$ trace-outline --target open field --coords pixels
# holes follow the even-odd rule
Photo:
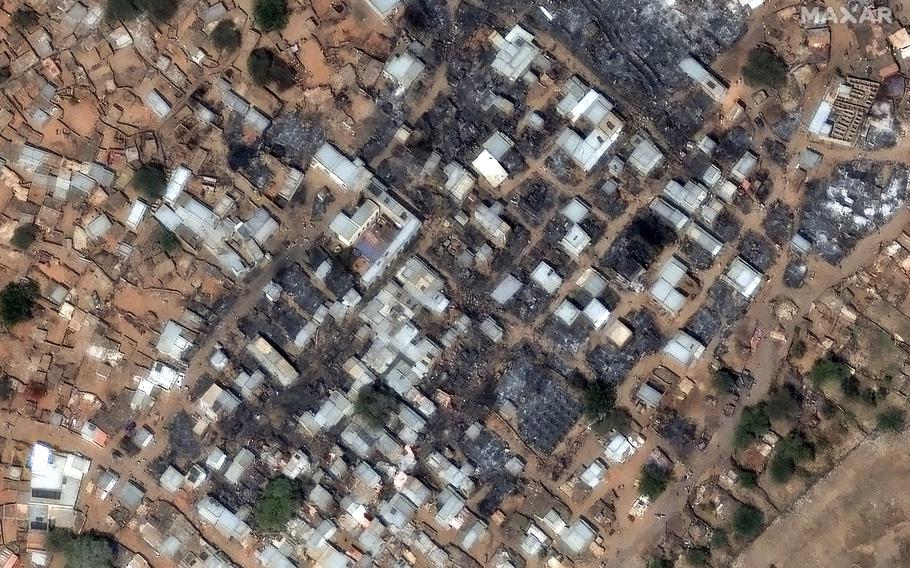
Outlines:
[[[904,435],[866,439],[842,463],[818,483],[786,513],[768,528],[735,562],[735,568],[801,567],[810,568],[884,568],[910,565],[910,494],[906,490],[906,481],[910,473],[910,438]]]

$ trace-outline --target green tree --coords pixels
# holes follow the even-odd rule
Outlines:
[[[805,355],[807,351],[807,347],[806,343],[803,339],[799,338],[792,343],[788,354],[791,359],[801,359]]]
[[[830,382],[841,382],[852,374],[849,366],[832,356],[829,355],[816,361],[811,370],[809,376],[816,385],[821,385]]]
[[[214,28],[210,34],[210,38],[213,44],[217,49],[227,51],[235,51],[241,44],[241,36],[240,31],[232,19],[223,19]]]
[[[713,381],[714,387],[718,392],[723,393],[731,392],[736,389],[737,375],[734,371],[728,368],[723,368],[713,372]]]
[[[616,396],[615,386],[605,381],[595,380],[586,383],[583,396],[584,400],[585,412],[590,418],[597,420],[602,420],[614,411]]]
[[[395,396],[390,390],[385,387],[371,384],[362,388],[359,393],[354,405],[354,410],[356,414],[360,416],[369,424],[375,427],[382,427],[398,406],[398,402]]]
[[[0,321],[9,326],[31,319],[39,290],[38,285],[32,281],[13,282],[6,285],[0,292]]]
[[[689,548],[686,553],[686,561],[692,566],[700,567],[708,565],[709,556],[709,551],[703,548]]]
[[[299,486],[290,479],[283,477],[273,478],[268,482],[254,509],[254,519],[257,527],[261,530],[267,532],[276,532],[282,530],[293,517],[302,501],[303,496]]]
[[[760,46],[753,49],[749,55],[747,61],[742,70],[742,74],[747,84],[757,87],[769,87],[777,89],[786,85],[789,70],[786,63],[774,50],[767,46]]]
[[[136,3],[132,0],[108,0],[105,10],[105,15],[108,20],[113,22],[118,20],[128,22],[137,19],[142,13]]]
[[[723,530],[717,529],[712,532],[711,541],[711,548],[718,549],[726,547],[728,544],[728,540],[727,533]]]
[[[159,226],[155,238],[155,243],[165,252],[171,253],[181,247],[180,241],[176,234],[163,226]]]
[[[154,22],[159,23],[165,23],[171,21],[177,13],[179,6],[179,0],[108,0],[106,8],[106,16],[109,21],[120,20],[126,22],[132,21],[144,15]]]
[[[850,375],[843,378],[840,382],[840,387],[842,392],[849,397],[855,398],[860,396],[862,392],[861,388],[861,384],[857,377]]]
[[[5,402],[11,399],[15,393],[15,389],[13,384],[13,380],[7,375],[0,373],[0,401]]]
[[[649,462],[642,468],[641,477],[639,481],[638,490],[641,495],[649,497],[653,500],[665,491],[671,480],[671,471],[668,470],[653,462]]]
[[[904,410],[902,409],[892,407],[879,413],[877,417],[877,426],[879,430],[886,432],[898,432],[903,431],[906,425],[906,419]]]
[[[56,554],[60,554],[64,559],[64,568],[113,568],[115,564],[115,545],[111,540],[103,536],[94,534],[75,534],[59,528],[53,528],[48,532],[47,545],[49,550]]]
[[[40,15],[32,8],[28,6],[21,6],[15,10],[11,17],[11,23],[17,30],[30,31],[39,23]]]
[[[285,90],[294,85],[296,74],[293,68],[283,60],[273,51],[267,48],[257,48],[250,53],[247,62],[248,71],[253,82],[264,87],[274,85],[280,90]]]
[[[778,442],[769,469],[771,477],[775,482],[784,483],[790,480],[799,465],[804,462],[813,460],[815,456],[815,449],[802,432],[794,431]]]
[[[799,395],[795,391],[791,385],[787,384],[772,392],[769,396],[765,405],[766,412],[771,419],[781,419],[786,418],[792,415],[799,409],[800,401]]]
[[[592,427],[595,431],[604,436],[608,435],[615,431],[627,436],[632,433],[632,425],[633,419],[627,410],[621,407],[614,407],[612,411],[599,420],[593,423]]]
[[[762,530],[764,523],[764,514],[758,509],[749,505],[740,505],[734,513],[733,521],[733,528],[735,532],[741,536],[749,538],[757,536]]]
[[[758,405],[748,406],[743,409],[742,416],[735,432],[735,443],[737,447],[742,448],[746,447],[751,441],[767,433],[770,429],[770,420],[763,403],[759,403]]]
[[[35,224],[29,223],[25,223],[17,226],[14,231],[10,241],[11,245],[20,250],[26,250],[35,242],[38,232],[38,228]]]
[[[132,184],[142,195],[151,200],[155,200],[163,196],[167,185],[167,175],[163,167],[159,164],[153,162],[144,164],[136,171],[132,180]]]
[[[671,560],[664,558],[656,558],[649,561],[648,568],[673,568],[673,563]]]
[[[756,472],[750,470],[737,468],[738,482],[742,487],[748,488],[752,488],[757,486],[758,482],[758,476]]]
[[[256,0],[253,9],[254,20],[257,26],[261,31],[266,32],[283,29],[287,26],[289,18],[289,12],[286,0]]]

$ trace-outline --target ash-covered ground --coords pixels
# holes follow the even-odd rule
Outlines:
[[[854,161],[839,166],[828,180],[820,181],[809,185],[801,220],[801,230],[812,240],[819,255],[831,264],[836,264],[852,251],[858,241],[882,226],[906,203],[910,181],[910,170],[904,165],[866,161]]]
[[[497,397],[500,405],[510,402],[517,412],[518,428],[522,439],[535,450],[545,455],[551,453],[564,438],[580,417],[582,409],[581,405],[564,383],[563,379],[544,366],[535,364],[527,358],[520,358],[514,362],[501,379],[497,391]]]
[[[639,112],[651,116],[666,135],[688,137],[691,129],[697,129],[700,124],[698,101],[686,101],[690,104],[667,104],[674,89],[691,85],[691,81],[678,70],[678,62],[690,53],[707,62],[713,61],[719,53],[732,45],[744,31],[746,12],[736,3],[723,0],[681,0],[674,2],[659,0],[549,0],[540,3],[554,15],[553,21],[548,21],[538,9],[534,11],[535,23],[560,40],[596,73],[602,83],[610,85],[628,103],[637,104]]]

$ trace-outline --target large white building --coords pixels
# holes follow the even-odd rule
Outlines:
[[[46,529],[51,525],[63,528],[74,528],[76,519],[75,509],[84,477],[88,473],[91,463],[87,458],[75,454],[58,452],[45,444],[38,442],[33,446],[29,461],[31,477],[27,501],[28,505],[28,519],[30,528]]]
[[[614,144],[618,140],[625,122],[613,112],[614,104],[600,93],[584,84],[577,76],[573,76],[563,87],[565,94],[557,106],[557,112],[570,121],[570,126],[565,128],[559,136],[558,144],[586,172],[591,170]],[[585,130],[580,133],[577,129],[583,126]]]

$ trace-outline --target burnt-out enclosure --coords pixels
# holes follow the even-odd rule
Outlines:
[[[836,264],[852,251],[860,240],[879,228],[896,214],[897,210],[906,203],[910,176],[910,170],[904,165],[866,161],[854,161],[838,166],[830,178],[809,184],[801,217],[800,229],[813,243],[818,254],[829,263]]]
[[[535,351],[529,344],[520,348],[499,381],[497,389],[497,401],[500,414],[515,421],[520,436],[533,450],[543,455],[550,454],[565,437],[581,416],[582,406],[570,389],[565,379],[546,366],[536,361],[534,355]]]

